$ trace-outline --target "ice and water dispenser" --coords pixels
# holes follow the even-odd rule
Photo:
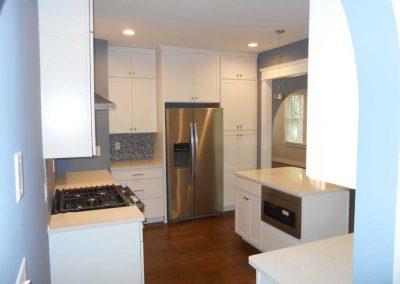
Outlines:
[[[191,167],[191,154],[190,143],[175,143],[174,146],[174,167],[177,168],[187,168]]]

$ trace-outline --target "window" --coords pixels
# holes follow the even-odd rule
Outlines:
[[[298,91],[288,96],[285,100],[285,143],[294,144],[305,145],[305,91]]]

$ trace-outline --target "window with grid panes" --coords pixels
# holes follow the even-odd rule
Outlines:
[[[305,145],[305,93],[301,92],[295,92],[287,97],[285,100],[285,143]]]

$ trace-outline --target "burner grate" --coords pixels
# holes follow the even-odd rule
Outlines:
[[[75,212],[80,211],[100,209],[119,207],[128,205],[127,201],[123,195],[121,186],[111,185],[107,185],[105,186],[88,187],[82,188],[68,189],[64,189],[56,193],[56,199],[59,194],[59,208],[58,213]]]

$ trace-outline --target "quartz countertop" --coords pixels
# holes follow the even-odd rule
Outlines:
[[[236,172],[236,176],[256,182],[261,184],[293,195],[302,196],[313,194],[325,193],[334,190],[348,190],[348,188],[318,180],[312,179],[307,176],[305,169],[294,167],[283,167],[279,168],[273,168],[254,170],[240,171]]]
[[[110,226],[123,223],[132,222],[139,222],[144,221],[145,217],[141,211],[135,206],[128,206],[124,207],[94,210],[77,212],[62,213],[50,216],[49,233],[54,233],[62,231],[81,229],[99,226]],[[96,186],[108,184],[118,184],[107,170],[100,170],[94,171],[71,172],[57,178],[56,185],[56,189],[81,187],[86,186]]]
[[[130,169],[143,168],[158,168],[163,166],[163,164],[162,160],[158,160],[157,159],[153,160],[137,160],[117,161],[111,161],[111,168],[115,169],[122,168]]]
[[[309,284],[330,283],[334,284],[339,283],[343,284],[352,282],[352,263],[353,241],[353,234],[349,234],[305,244],[255,255],[249,257],[249,262],[258,272],[272,283],[280,283],[285,284],[294,283],[298,284],[305,283]]]

